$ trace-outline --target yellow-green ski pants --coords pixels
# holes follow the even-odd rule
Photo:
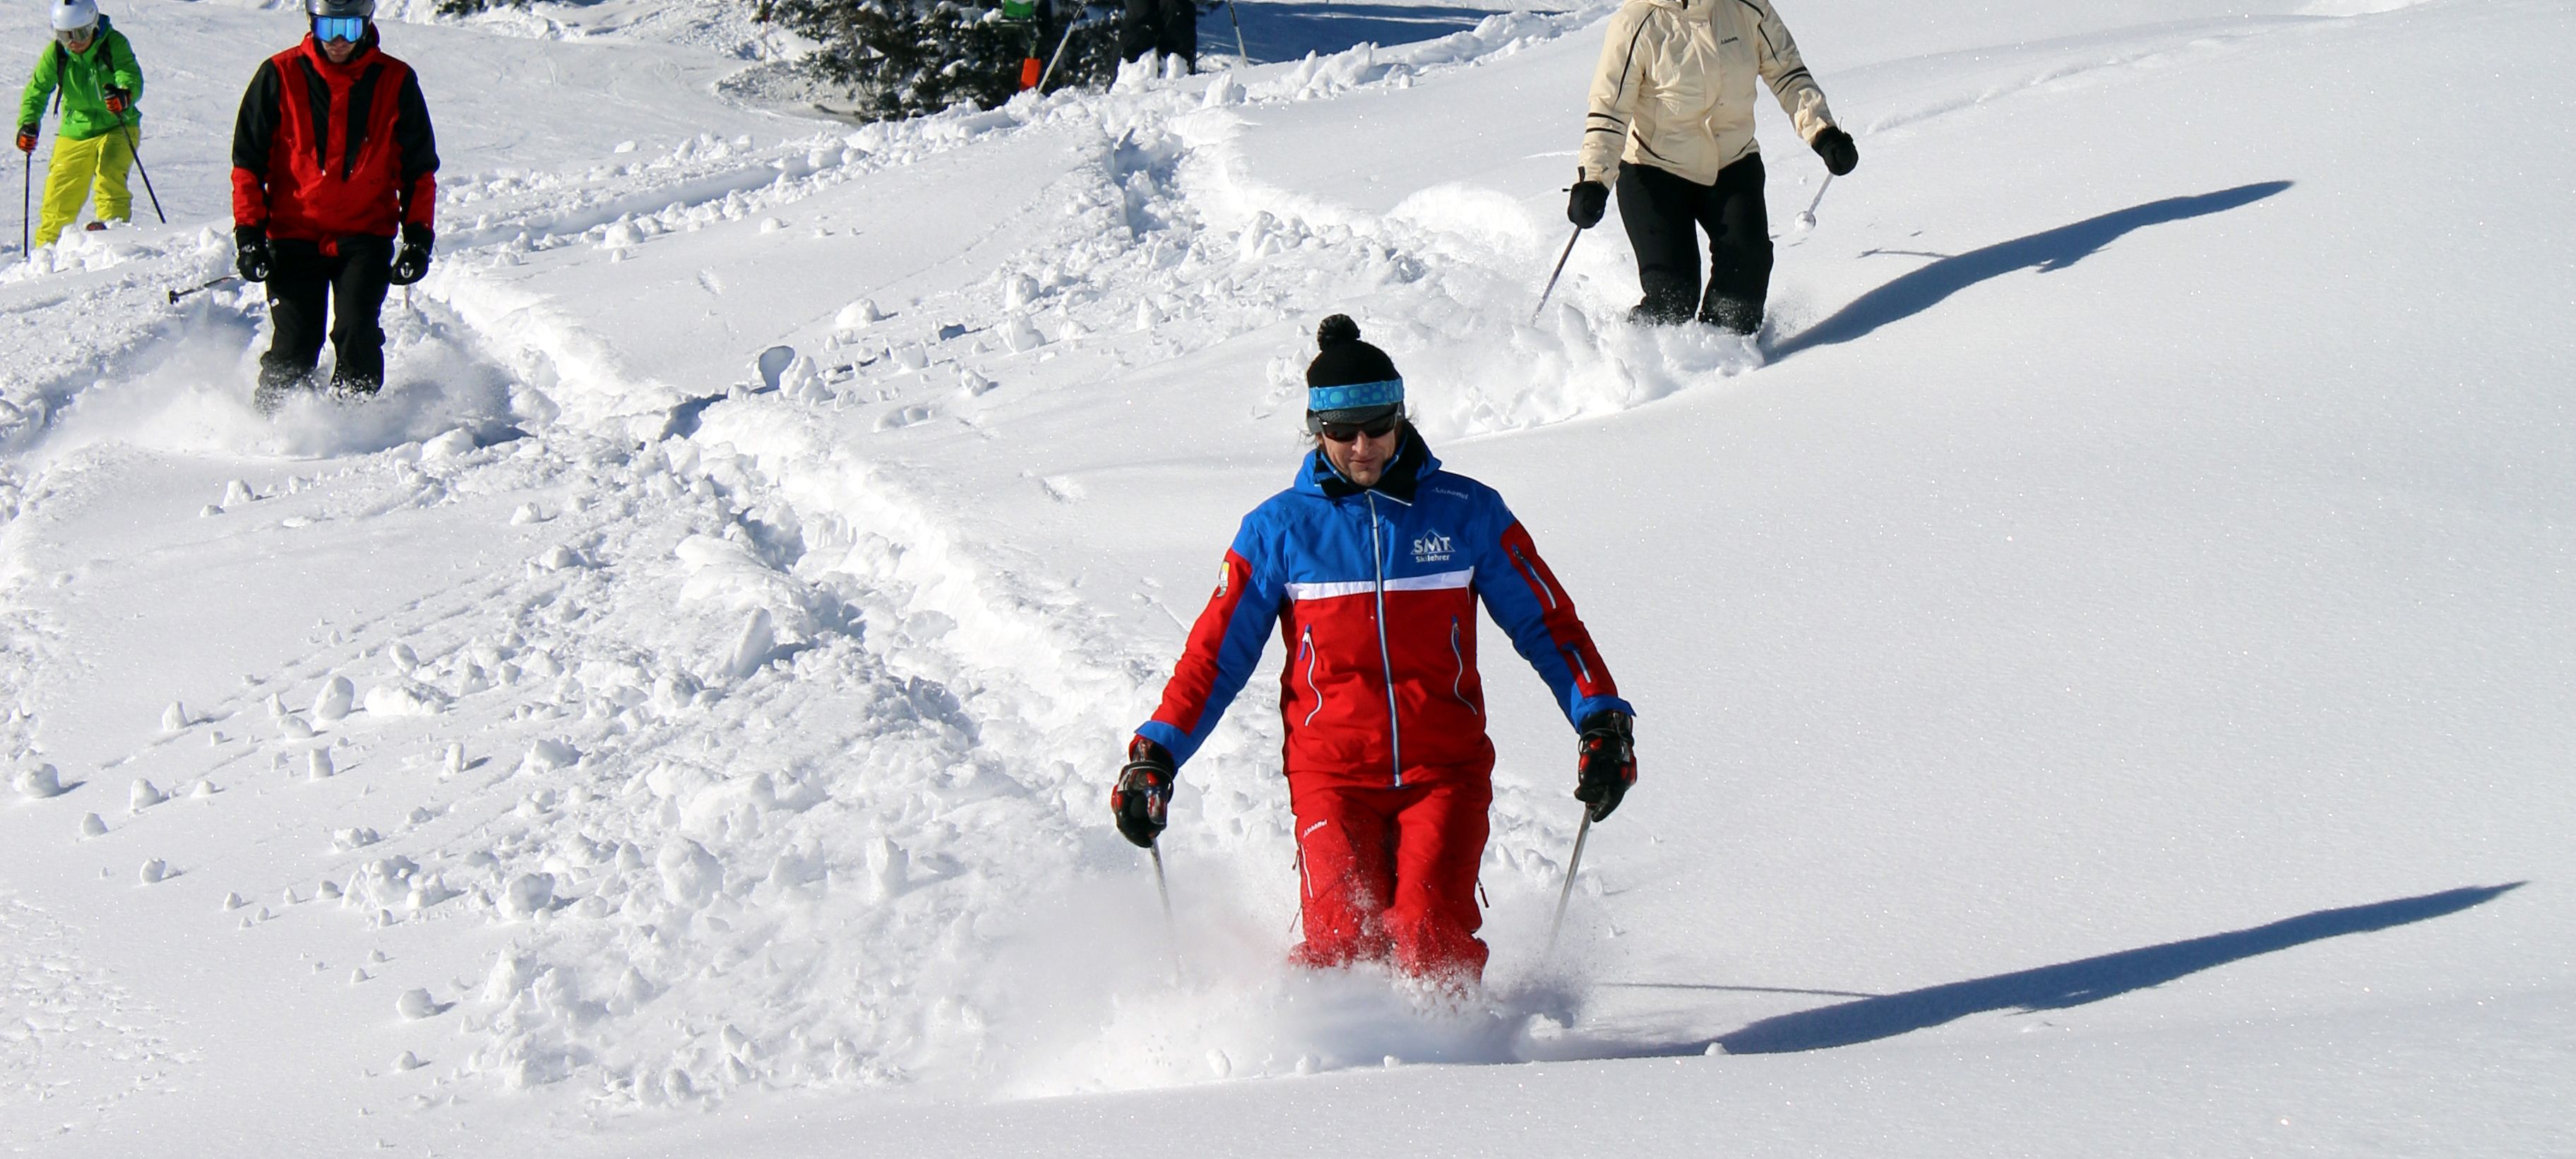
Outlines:
[[[53,245],[61,231],[76,220],[94,185],[98,220],[130,220],[132,202],[126,176],[134,154],[129,134],[139,131],[129,125],[82,141],[57,136],[51,159],[33,245]]]

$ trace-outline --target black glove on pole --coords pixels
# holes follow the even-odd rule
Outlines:
[[[1858,157],[1856,144],[1849,134],[1837,126],[1829,126],[1815,136],[1811,146],[1824,162],[1830,174],[1837,176],[1847,175],[1856,168]]]
[[[236,246],[236,267],[241,277],[248,282],[264,282],[272,271],[273,257],[269,241],[262,226],[240,226],[234,231]]]
[[[1168,805],[1176,778],[1176,768],[1167,750],[1157,743],[1140,736],[1131,740],[1127,761],[1112,792],[1110,801],[1115,823],[1121,834],[1135,846],[1152,849],[1168,822]]]
[[[1606,819],[1617,808],[1628,788],[1634,784],[1637,774],[1633,748],[1632,718],[1626,714],[1605,709],[1587,718],[1578,741],[1578,785],[1574,796],[1589,806],[1587,817],[1594,822]]]
[[[389,272],[389,282],[394,285],[408,286],[417,282],[425,276],[430,262],[434,241],[433,231],[429,227],[406,222],[401,228],[401,245]]]
[[[1599,224],[1605,216],[1610,194],[1608,187],[1603,182],[1581,179],[1579,171],[1578,181],[1570,187],[1566,219],[1580,229],[1589,229]]]

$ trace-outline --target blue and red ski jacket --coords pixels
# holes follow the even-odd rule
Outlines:
[[[1571,723],[1605,708],[1631,714],[1567,595],[1495,490],[1443,469],[1416,433],[1411,432],[1377,487],[1361,489],[1335,470],[1320,450],[1309,453],[1294,484],[1247,514],[1225,559],[1220,584],[1196,622],[1156,713],[1136,731],[1186,763],[1254,671],[1274,621],[1289,652],[1282,676],[1285,771],[1346,777],[1384,775],[1393,786],[1490,773],[1494,760],[1476,660],[1475,604],[1478,599],[1550,689]]]

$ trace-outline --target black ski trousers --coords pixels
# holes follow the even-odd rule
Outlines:
[[[1196,0],[1126,0],[1120,29],[1121,60],[1133,61],[1150,52],[1183,57],[1194,72],[1197,43],[1196,25],[1198,12]]]
[[[1615,189],[1621,219],[1636,254],[1643,299],[1631,317],[1644,323],[1671,324],[1692,319],[1750,335],[1761,326],[1773,260],[1764,196],[1765,169],[1758,153],[1722,168],[1713,185],[1702,185],[1652,165],[1631,162],[1623,165]],[[1698,233],[1709,235],[1708,277],[1703,297]]]
[[[380,310],[388,291],[394,239],[360,235],[339,239],[335,254],[324,254],[318,242],[282,238],[273,243],[273,269],[265,284],[274,334],[269,350],[261,357],[260,386],[263,402],[272,405],[280,392],[309,378],[318,361],[325,334],[326,305],[331,324],[327,332],[335,355],[333,386],[358,393],[375,393],[384,376],[384,334],[379,325]]]

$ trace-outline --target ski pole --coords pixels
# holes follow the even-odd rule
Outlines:
[[[1074,34],[1085,29],[1096,27],[1102,22],[1091,19],[1085,16],[1068,23],[1060,39],[1058,47],[1052,55],[1040,80],[1038,88],[1042,94],[1065,53]]]
[[[168,303],[175,304],[183,298],[212,288],[235,279],[236,275],[225,275],[199,285],[182,290],[174,289],[166,291]]]
[[[27,255],[32,253],[31,235],[32,197],[32,150],[25,153],[25,190],[22,196],[22,255]]]
[[[1229,16],[1238,45],[1239,67],[1248,66],[1250,62],[1240,25],[1238,12],[1234,0],[1226,0]]]
[[[1829,172],[1807,210],[1799,214],[1794,220],[1794,224],[1800,231],[1811,230],[1816,226],[1815,212],[1833,180],[1833,175]]]
[[[1530,325],[1536,323],[1558,280],[1575,244],[1583,233],[1583,228],[1578,226],[1569,238],[1548,280],[1530,320]]]
[[[1564,884],[1552,923],[1546,950],[1542,957],[1542,963],[1552,956],[1570,899],[1592,818],[1587,804],[1569,862]]]
[[[167,219],[157,198],[148,174],[148,169],[142,163],[139,153],[139,133],[135,125],[129,124],[126,126],[129,143],[129,153],[135,164],[138,172],[142,177],[157,217],[162,224],[167,224]]]
[[[1156,883],[1166,921],[1167,937],[1172,951],[1173,983],[1178,986],[1182,978],[1181,961],[1178,940],[1177,922],[1174,918],[1158,842],[1148,846],[1154,869]]]

